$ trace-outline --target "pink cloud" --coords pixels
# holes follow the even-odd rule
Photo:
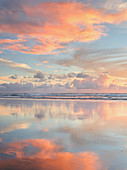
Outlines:
[[[49,62],[47,61],[42,61],[42,63],[47,64]]]
[[[48,132],[48,128],[47,128],[43,130],[45,131],[43,132]]]
[[[12,12],[12,9],[7,10],[3,10],[3,14],[0,19],[1,22],[0,27],[0,32],[12,33],[16,35],[19,35],[23,38],[15,40],[4,40],[0,42],[4,47],[6,49],[10,49],[22,52],[22,53],[39,54],[43,54],[52,53],[56,50],[62,49],[66,48],[65,44],[72,42],[89,42],[97,40],[106,35],[104,23],[116,24],[120,24],[122,22],[127,21],[127,10],[125,9],[115,13],[106,13],[106,11],[88,6],[80,2],[74,2],[43,2],[38,5],[32,5],[28,4],[28,2],[26,6],[21,5],[21,15],[18,14],[16,18],[12,15],[7,14]],[[9,23],[5,16],[9,15],[10,19]],[[31,47],[29,41],[35,42]],[[16,21],[19,16],[19,22]],[[12,26],[11,21],[14,21]],[[25,17],[21,17],[23,15]]]
[[[53,66],[47,66],[49,65],[46,66],[44,67],[53,68]]]

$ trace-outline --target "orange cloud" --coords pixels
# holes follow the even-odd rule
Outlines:
[[[39,66],[43,65],[40,63],[35,64],[38,66]]]
[[[48,132],[48,128],[43,130],[45,131],[43,132]]]
[[[47,61],[43,61],[41,62],[47,64],[49,62]]]
[[[113,24],[119,24],[125,21],[127,21],[127,9],[122,9],[124,10],[119,11],[121,12],[104,15],[106,16],[104,18],[105,22]]]
[[[19,42],[19,40],[7,39],[0,39],[0,44],[9,43]]]
[[[11,43],[4,46],[4,48],[12,49],[19,51],[23,53],[40,54],[52,53],[56,50],[60,49],[64,49],[67,44],[71,42],[89,42],[94,41],[101,38],[101,36],[106,36],[104,23],[116,24],[120,24],[122,22],[127,21],[127,10],[125,9],[115,13],[106,13],[106,11],[100,9],[96,9],[88,6],[80,2],[73,2],[43,2],[38,5],[30,6],[32,5],[23,6],[21,10],[25,16],[25,20],[24,21],[20,19],[18,23],[15,21],[14,23],[14,18],[10,16],[10,20],[13,20],[13,25],[8,23],[6,20],[6,16],[7,14],[5,10],[2,17],[6,21],[3,23],[1,22],[0,28],[0,32],[14,33],[15,34],[21,35],[21,39],[16,42],[16,40],[4,40],[3,43]],[[28,44],[30,40],[34,42],[34,44],[32,47]]]
[[[104,74],[100,75],[100,76],[96,81],[102,86],[104,87],[102,88],[106,88],[107,86],[107,88],[112,84],[114,80],[113,77],[112,77],[107,74]]]
[[[46,66],[44,67],[53,68],[53,66],[52,66]]]

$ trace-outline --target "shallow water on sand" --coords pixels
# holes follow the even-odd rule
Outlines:
[[[105,169],[113,170],[117,169],[122,170],[127,169],[127,101],[96,101],[84,100],[52,100],[8,99],[0,99],[0,170],[4,169],[15,170],[19,169],[24,170],[38,169],[49,170],[96,170],[107,170]]]

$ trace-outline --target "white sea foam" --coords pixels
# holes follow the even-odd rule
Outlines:
[[[127,100],[127,93],[55,93],[43,94],[45,93],[41,94],[36,94],[32,93],[34,94],[26,93],[9,93],[7,94],[0,94],[0,98],[20,98],[37,99],[77,99],[88,100],[86,99],[93,100]]]

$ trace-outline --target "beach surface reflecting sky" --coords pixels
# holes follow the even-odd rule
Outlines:
[[[108,101],[72,100],[57,100],[11,99],[0,99],[0,169],[19,170],[32,170],[36,169],[41,170],[78,170],[76,169],[85,170],[113,170],[117,169],[122,170],[127,169],[127,160],[126,162],[127,154],[127,101]]]

